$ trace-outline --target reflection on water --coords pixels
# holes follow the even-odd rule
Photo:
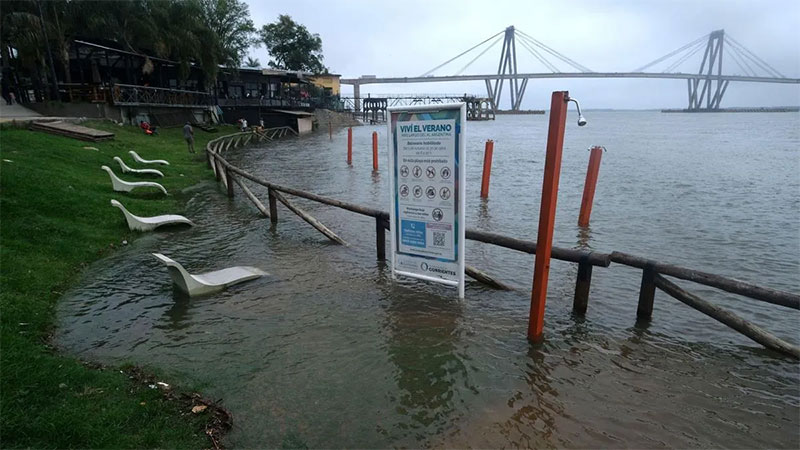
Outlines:
[[[277,226],[259,216],[243,195],[229,200],[215,183],[198,186],[184,213],[197,227],[146,234],[118,253],[93,265],[81,282],[59,305],[58,343],[69,351],[107,363],[131,362],[151,365],[200,384],[210,397],[222,398],[237,419],[227,443],[242,447],[310,446],[315,447],[799,447],[800,405],[798,364],[768,351],[658,292],[652,321],[646,328],[634,325],[641,271],[618,266],[594,269],[587,316],[570,314],[577,266],[553,260],[543,346],[532,348],[525,339],[534,257],[469,241],[466,261],[519,289],[502,293],[468,281],[466,300],[458,301],[452,289],[411,280],[392,281],[386,263],[375,261],[374,220],[300,199],[295,202],[352,244],[338,247],[280,205]],[[592,129],[567,131],[556,231],[556,245],[600,251],[623,250],[792,291],[800,290],[798,249],[800,141],[796,115],[657,116],[652,113],[596,113]],[[467,215],[471,227],[534,240],[546,116],[503,116],[493,123],[469,123]],[[370,135],[377,127],[356,128],[353,167],[344,162],[345,133],[286,140],[229,154],[235,162],[269,180],[386,210],[388,202],[385,148],[381,147],[381,171],[372,174]],[[190,299],[174,292],[165,268],[149,254],[159,250],[196,273],[236,265],[256,265],[272,274],[207,297]],[[690,284],[696,294],[725,305],[790,340],[798,341],[797,315]],[[575,226],[588,154],[582,149],[599,142],[610,149],[604,160],[590,229]],[[495,163],[490,200],[478,200],[483,141],[495,137]],[[771,147],[764,148],[760,131],[769,124]],[[697,134],[712,127],[721,132],[710,136]],[[265,189],[250,185],[256,194],[266,199]]]

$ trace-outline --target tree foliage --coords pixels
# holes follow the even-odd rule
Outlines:
[[[240,0],[200,0],[202,8],[205,25],[213,32],[219,47],[219,63],[231,67],[240,67],[243,56],[251,45],[259,45],[255,35],[256,29],[253,22],[250,18],[247,4]]]
[[[261,38],[273,59],[268,63],[270,67],[291,70],[307,71],[314,73],[324,73],[328,70],[323,64],[322,41],[319,35],[310,33],[305,26],[297,23],[289,15],[280,15],[277,21],[263,26],[260,32]]]
[[[260,68],[261,64],[258,58],[252,58],[248,56],[246,61],[245,62],[245,67],[252,68]]]
[[[181,77],[187,77],[192,63],[198,64],[210,81],[215,79],[220,65],[238,68],[249,46],[257,44],[255,26],[250,18],[247,4],[242,0],[133,0],[117,1],[95,0],[51,0],[42,2],[47,39],[42,35],[36,0],[3,1],[0,10],[0,46],[3,50],[3,65],[8,61],[7,49],[10,45],[18,51],[21,63],[29,69],[43,73],[45,65],[45,42],[49,43],[55,60],[69,74],[69,45],[73,39],[80,38],[102,42],[115,41],[121,49],[144,55],[151,55],[179,62]]]

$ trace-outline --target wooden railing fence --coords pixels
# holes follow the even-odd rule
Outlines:
[[[800,347],[779,338],[733,313],[700,298],[668,280],[665,276],[689,281],[760,301],[800,311],[800,295],[764,287],[718,275],[668,264],[621,252],[606,253],[567,248],[553,247],[551,258],[578,264],[578,270],[573,301],[573,313],[583,316],[587,310],[593,267],[607,267],[612,263],[642,269],[642,277],[636,316],[639,322],[651,321],[655,293],[657,289],[726,325],[767,348],[800,360]],[[389,228],[389,213],[384,211],[331,198],[270,182],[232,165],[222,156],[222,152],[246,145],[254,139],[259,142],[273,140],[295,132],[289,126],[258,131],[253,131],[230,134],[210,141],[206,146],[208,162],[217,180],[223,183],[230,198],[234,196],[234,184],[238,185],[263,216],[269,218],[273,224],[278,222],[277,202],[280,202],[336,244],[349,244],[314,217],[287,199],[283,193],[342,209],[375,219],[376,255],[379,260],[385,260],[386,232]],[[536,243],[499,234],[467,228],[465,238],[529,254],[536,255]],[[476,268],[467,265],[466,274],[480,282],[501,290],[513,290],[509,286]],[[237,176],[268,188],[268,209]]]

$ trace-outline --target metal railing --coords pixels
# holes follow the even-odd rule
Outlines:
[[[111,100],[114,105],[127,106],[163,106],[192,108],[203,107],[212,105],[212,98],[210,94],[205,92],[153,87],[136,85],[120,84],[114,84],[111,88]]]

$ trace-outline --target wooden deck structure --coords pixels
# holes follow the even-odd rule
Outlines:
[[[94,129],[71,123],[62,121],[53,121],[49,122],[39,121],[31,123],[30,128],[33,130],[40,131],[86,141],[95,142],[109,140],[114,138],[114,133]]]

